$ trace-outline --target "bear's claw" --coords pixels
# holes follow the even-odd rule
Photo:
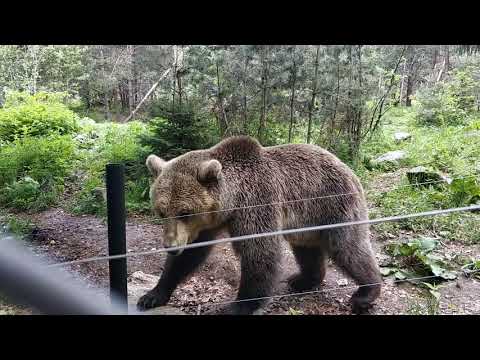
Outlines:
[[[138,300],[137,304],[137,308],[142,311],[150,309],[161,306],[166,304],[168,300],[167,300],[157,292],[153,291],[150,291],[144,295]]]

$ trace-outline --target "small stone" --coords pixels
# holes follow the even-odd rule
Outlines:
[[[56,242],[53,240],[51,240],[50,243],[52,245],[54,245]]]
[[[406,174],[409,181],[412,184],[426,183],[425,186],[433,185],[437,185],[443,182],[450,184],[452,181],[452,179],[436,171],[427,169],[426,167],[421,166],[417,166],[417,167],[410,169]]]
[[[412,135],[406,132],[397,132],[394,134],[394,138],[397,143],[408,139],[412,137]]]
[[[154,246],[153,249],[152,247],[150,251],[156,251],[156,248]]]
[[[382,164],[386,164],[384,163],[398,165],[399,161],[400,160],[404,159],[407,155],[406,151],[401,150],[397,150],[395,151],[391,151],[384,154],[372,161],[372,165],[375,166]]]

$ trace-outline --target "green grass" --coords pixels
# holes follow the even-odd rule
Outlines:
[[[367,188],[371,187],[377,190],[367,192],[368,201],[375,206],[371,213],[371,218],[413,213],[445,208],[469,205],[480,201],[480,135],[471,134],[480,127],[480,121],[475,118],[471,119],[466,125],[438,127],[420,127],[415,121],[415,109],[395,109],[387,118],[381,131],[365,144],[361,154],[368,159],[373,159],[388,151],[403,150],[407,151],[407,158],[394,169],[377,168],[370,171],[364,168],[356,171]],[[444,216],[417,218],[395,223],[387,223],[376,225],[378,231],[395,233],[400,229],[441,234],[443,238],[470,243],[480,243],[480,215],[476,213],[458,213]],[[388,189],[374,186],[380,176],[386,172],[420,166],[427,166],[452,178],[467,176],[466,178],[454,181],[451,185],[445,184],[441,186],[417,187],[410,186],[406,176],[402,176],[397,183],[388,184]],[[398,131],[405,131],[412,134],[412,139],[399,143],[394,142],[393,134]]]
[[[18,236],[22,236],[30,234],[33,229],[34,225],[32,222],[26,219],[18,218],[20,217],[8,213],[4,210],[0,210],[0,232],[8,232]]]

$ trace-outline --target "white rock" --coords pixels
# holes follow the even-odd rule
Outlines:
[[[400,142],[407,139],[411,138],[412,135],[406,132],[396,132],[394,135],[394,137],[395,141]]]
[[[402,159],[406,157],[406,152],[402,150],[397,150],[395,151],[391,151],[386,153],[382,155],[376,159],[374,160],[378,163],[389,161],[396,161]]]
[[[141,271],[137,271],[130,276],[128,280],[128,286],[129,306],[133,313],[135,308],[136,304],[141,296],[142,296],[150,290],[157,284],[159,277],[151,274],[146,274]],[[161,306],[141,313],[148,315],[187,315],[182,311],[174,307],[170,306]]]

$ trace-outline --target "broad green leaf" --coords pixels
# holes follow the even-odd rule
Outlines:
[[[381,266],[380,271],[383,276],[387,276],[392,274],[399,270],[398,269],[394,267],[382,267]]]

